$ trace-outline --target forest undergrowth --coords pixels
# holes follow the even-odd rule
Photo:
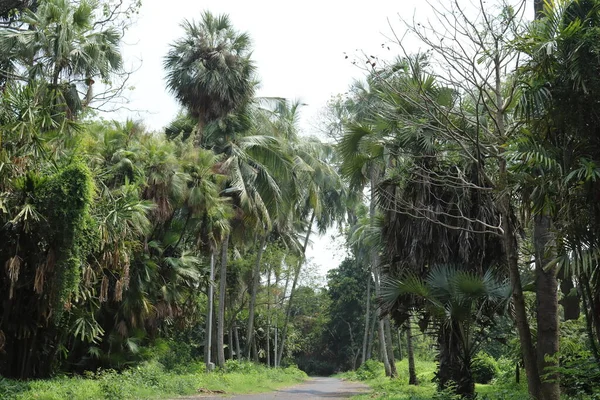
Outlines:
[[[146,362],[138,366],[119,373],[113,370],[103,370],[97,373],[88,372],[83,376],[60,376],[47,380],[19,381],[0,378],[0,399],[7,400],[115,400],[138,399],[162,399],[199,394],[222,393],[227,394],[256,393],[272,391],[281,387],[292,385],[306,379],[307,375],[295,367],[272,369],[252,363],[229,360],[226,368],[207,374],[203,362],[195,363],[169,370],[156,360]]]

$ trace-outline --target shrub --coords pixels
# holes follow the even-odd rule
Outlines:
[[[167,340],[169,341],[158,341],[152,349],[156,357],[157,361],[161,363],[167,371],[185,372],[186,368],[184,368],[194,363],[191,346],[187,343],[182,341]]]
[[[122,384],[122,378],[116,371],[112,370],[105,370],[100,374],[99,379],[99,384],[101,391],[103,395],[106,400],[120,400],[125,399],[125,391]]]
[[[372,360],[368,360],[360,366],[356,372],[357,378],[362,381],[376,379],[374,378],[380,377],[385,375],[385,372],[383,363],[378,361]]]
[[[499,374],[499,369],[497,361],[492,357],[488,354],[484,352],[479,352],[474,358],[472,364],[472,369],[473,377],[476,383],[480,383],[485,384],[489,383]]]
[[[232,359],[228,359],[225,363],[224,371],[226,371],[230,373],[235,372],[245,374],[256,372],[258,366],[248,361],[240,361]]]

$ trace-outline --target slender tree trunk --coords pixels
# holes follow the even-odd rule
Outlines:
[[[407,349],[407,353],[409,369],[409,385],[418,385],[418,380],[416,374],[414,355],[413,341],[412,334],[412,324],[410,314],[406,324],[406,331]]]
[[[393,339],[390,319],[387,314],[384,318],[384,322],[386,341],[386,349],[390,365],[391,377],[396,378],[398,377],[397,369],[396,369],[394,352],[393,347]]]
[[[286,311],[286,315],[281,336],[281,340],[278,358],[279,364],[281,361],[284,349],[287,331],[288,326],[291,314],[291,309],[293,301],[294,293],[298,282],[301,269],[305,259],[305,256],[310,234],[312,231],[312,227],[316,216],[314,210],[313,210],[309,224],[303,247],[302,253],[296,269],[288,302]]]
[[[385,367],[386,375],[391,377],[395,376],[395,371],[392,371],[390,360],[388,355],[386,338],[385,337],[384,320],[380,319],[378,329],[380,348],[380,355]],[[375,190],[380,178],[380,171],[377,165],[371,165],[371,179],[370,220],[371,225],[374,225],[376,213]],[[375,289],[375,294],[379,299],[380,293],[379,268],[380,261],[379,256],[379,250],[377,246],[373,246],[371,250],[371,271],[374,277]],[[381,316],[381,310],[378,306],[376,315]]]
[[[555,373],[550,373],[546,368],[556,367],[558,363],[555,357],[559,349],[558,293],[558,284],[556,274],[556,267],[545,268],[553,260],[554,244],[550,217],[546,215],[539,215],[534,218],[534,227],[533,236],[535,249],[537,325],[538,332],[537,337],[537,355],[538,371],[541,375],[540,398],[546,400],[559,400],[560,396],[559,375]]]
[[[385,366],[386,376],[395,377],[397,374],[394,367],[393,371],[388,354],[386,337],[385,332],[385,324],[384,319],[379,319],[378,324],[378,334],[380,349],[380,357]],[[371,258],[374,278],[376,298],[380,296],[380,286],[378,270],[379,260],[379,256],[376,251],[372,251]],[[375,317],[379,317],[382,313],[378,306]]]
[[[224,367],[225,363],[224,350],[224,336],[225,314],[226,281],[227,273],[227,267],[228,259],[227,261],[229,242],[229,234],[227,234],[224,239],[222,246],[220,276],[219,299],[219,306],[217,322],[217,362],[220,367]]]
[[[267,366],[271,367],[271,351],[270,344],[271,322],[271,313],[270,309],[271,291],[271,267],[269,263],[269,267],[267,273],[268,274],[267,279],[267,329],[266,344]]]
[[[401,328],[397,328],[397,336],[399,355],[399,361],[402,361],[403,359],[402,340],[402,335]]]
[[[503,238],[512,290],[512,295],[515,312],[515,318],[520,341],[527,381],[529,394],[534,399],[540,399],[539,395],[540,387],[540,379],[537,366],[536,355],[534,351],[529,324],[528,325],[527,316],[518,263],[517,244],[517,238],[515,237],[512,225],[508,221],[511,215],[507,212],[510,208],[506,194],[503,207],[506,211],[502,213]]]
[[[276,323],[275,327],[274,338],[274,367],[277,368],[278,368],[279,364],[278,359],[278,328]]]
[[[266,242],[266,234],[261,238],[259,246],[255,265],[252,276],[252,281],[251,296],[250,300],[248,321],[247,336],[247,343],[246,354],[248,359],[250,359],[251,346],[249,345],[252,343],[254,336],[254,325],[255,309],[257,293],[259,289],[260,277],[260,266],[263,253]]]
[[[206,370],[209,371],[212,369],[211,362],[211,352],[212,326],[213,305],[214,291],[214,250],[211,249],[210,260],[209,287],[208,285],[208,308],[206,324],[205,343],[205,356]]]
[[[230,325],[229,329],[228,330],[228,341],[229,355],[229,359],[233,360],[234,359],[234,355],[233,336],[233,325]]]
[[[372,357],[372,351],[374,343],[374,340],[376,328],[377,316],[374,312],[374,309],[372,313],[373,314],[369,334],[369,338],[367,354],[367,360],[371,359]]]
[[[235,338],[236,352],[237,360],[240,361],[242,360],[242,356],[241,352],[239,336],[239,327],[236,325],[235,324],[234,331]]]
[[[256,336],[253,338],[252,345],[252,358],[253,362],[257,363],[259,362],[258,353],[257,349],[258,349],[257,341]]]
[[[369,278],[367,284],[367,300],[365,313],[364,334],[363,339],[362,350],[361,365],[364,364],[367,359],[367,347],[369,335],[370,319],[370,311],[371,305],[370,307],[371,293],[371,276],[369,273]]]

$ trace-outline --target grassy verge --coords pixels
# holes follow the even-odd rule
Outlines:
[[[291,385],[306,379],[306,374],[294,367],[282,369],[272,369],[248,363],[229,362],[227,372],[218,371],[209,374],[204,372],[202,367],[198,366],[194,372],[192,367],[185,371],[175,372],[165,371],[164,367],[157,362],[148,362],[138,367],[119,373],[112,371],[105,371],[95,374],[89,374],[84,377],[58,377],[51,379],[25,382],[13,381],[0,378],[0,399],[29,400],[114,400],[137,399],[161,399],[198,394],[203,389],[214,391],[223,391],[227,393],[257,393],[274,390],[281,387]]]
[[[436,384],[432,382],[436,368],[435,362],[423,361],[416,361],[416,368],[419,385],[415,386],[408,385],[408,364],[406,359],[397,363],[398,379],[391,380],[385,377],[383,367],[380,363],[373,362],[369,365],[356,371],[344,373],[341,377],[351,380],[360,380],[367,384],[373,389],[371,393],[353,397],[356,400],[371,400],[375,399],[384,400],[456,400],[450,393],[437,393]],[[527,398],[526,388],[522,386],[506,384],[481,385],[477,383],[476,388],[479,400],[522,400]]]

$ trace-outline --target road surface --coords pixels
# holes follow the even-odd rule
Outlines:
[[[336,378],[320,378],[312,378],[298,385],[281,389],[275,392],[245,395],[228,395],[226,394],[218,396],[201,394],[193,397],[184,397],[184,399],[216,399],[243,400],[290,400],[323,399],[332,400],[341,399],[345,399],[368,391],[368,387],[364,385],[356,383],[343,381]]]

